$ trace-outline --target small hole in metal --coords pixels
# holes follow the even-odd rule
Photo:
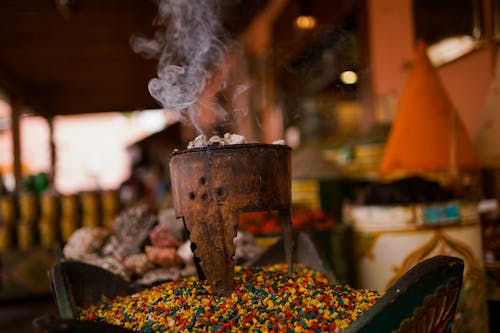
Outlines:
[[[201,185],[206,185],[207,181],[208,180],[204,177],[200,177],[199,182]]]
[[[208,194],[207,193],[203,193],[201,196],[201,198],[203,201],[207,201],[208,199]]]
[[[189,194],[189,198],[190,200],[194,200],[196,196],[194,192],[190,192]]]
[[[216,189],[216,193],[217,197],[222,198],[226,196],[226,192],[224,188],[220,187]]]

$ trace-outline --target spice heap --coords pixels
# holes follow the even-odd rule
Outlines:
[[[115,217],[113,229],[98,227],[83,227],[78,229],[73,233],[64,247],[63,252],[65,259],[79,261],[94,265],[105,269],[121,277],[138,285],[147,286],[164,281],[197,274],[193,258],[190,241],[186,240],[184,226],[176,217],[173,209],[164,209],[158,214],[152,211],[146,204],[140,203],[123,210],[120,214]],[[257,245],[252,234],[242,230],[238,230],[234,243],[236,247],[235,256],[235,262],[242,263],[251,260],[258,256],[263,250]]]
[[[193,277],[173,281],[149,288],[130,296],[116,298],[112,300],[105,300],[80,311],[79,319],[107,322],[140,332],[283,332],[334,332],[346,327],[374,304],[380,295],[372,290],[353,289],[344,285],[330,285],[325,275],[298,265],[292,278],[287,277],[287,264],[278,264],[273,266],[259,267],[249,267],[235,266],[235,288],[230,297],[218,297],[212,295],[208,284]]]

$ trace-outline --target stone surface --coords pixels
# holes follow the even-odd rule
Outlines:
[[[149,241],[149,233],[158,222],[157,215],[150,211],[146,204],[141,204],[125,210],[116,217],[112,234],[104,247],[103,251],[104,255],[111,255],[119,260],[123,260],[125,257],[142,252],[144,247]]]
[[[150,231],[149,236],[150,241],[152,246],[157,247],[173,247],[178,248],[182,243],[176,239],[173,235],[169,227],[165,224],[159,224]]]
[[[80,261],[93,265],[100,267],[109,271],[119,276],[128,281],[130,281],[132,272],[125,267],[122,263],[113,257],[109,256],[101,257],[97,255],[89,255],[80,259]]]
[[[67,244],[64,246],[63,250],[64,258],[69,259],[77,260],[91,254],[96,254],[100,253],[102,246],[108,238],[110,234],[108,229],[96,227],[82,227],[74,232],[68,240]]]
[[[262,248],[257,245],[254,237],[251,233],[239,230],[234,240],[234,243],[236,247],[235,254],[235,261],[238,265],[247,261],[255,258],[262,253]]]
[[[166,268],[175,267],[180,267],[183,265],[183,261],[181,257],[177,254],[177,250],[173,247],[169,248],[160,247],[146,246],[145,251],[147,257],[149,261],[156,265]]]
[[[174,208],[168,208],[160,211],[158,215],[159,223],[161,225],[166,225],[168,228],[172,236],[178,241],[183,243],[187,238],[186,230],[182,218],[177,218],[175,212]]]
[[[138,254],[134,254],[127,257],[123,260],[123,265],[135,275],[137,276],[141,276],[155,267],[148,259],[145,253],[140,253]]]

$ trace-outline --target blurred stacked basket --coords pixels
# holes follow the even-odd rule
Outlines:
[[[61,195],[51,191],[46,191],[40,194],[33,192],[23,192],[17,196],[9,195],[0,195],[0,250],[13,249],[25,250],[38,247],[47,248],[52,248],[59,243],[65,242],[74,231],[82,226],[101,226],[110,227],[113,222],[113,218],[118,212],[120,208],[118,193],[112,190],[106,191],[90,191],[77,194]]]
[[[61,195],[48,189],[39,193],[35,191],[25,191],[16,196],[9,193],[0,193],[0,300],[13,299],[50,293],[47,271],[57,259],[62,244],[66,243],[74,231],[84,225],[101,226],[110,227],[114,217],[121,208],[117,191],[98,191],[67,195]]]

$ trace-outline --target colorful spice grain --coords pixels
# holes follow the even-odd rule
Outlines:
[[[298,265],[292,278],[287,277],[287,265],[278,264],[266,267],[235,267],[235,289],[230,297],[220,297],[211,295],[208,284],[193,277],[169,282],[146,289],[133,295],[102,301],[85,309],[81,309],[79,319],[99,321],[117,325],[141,332],[334,332],[347,326],[375,303],[380,296],[377,292],[361,289],[354,289],[344,285],[330,285],[325,275]]]

